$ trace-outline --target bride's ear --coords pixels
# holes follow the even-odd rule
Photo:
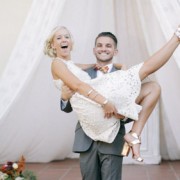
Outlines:
[[[54,46],[52,42],[51,43],[51,48],[54,49]]]

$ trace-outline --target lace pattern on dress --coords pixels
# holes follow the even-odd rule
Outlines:
[[[125,116],[133,119],[138,121],[138,114],[141,110],[141,106],[137,105],[135,102],[135,100],[139,94],[141,86],[141,82],[139,78],[139,71],[143,64],[142,63],[131,68],[125,71],[121,70],[116,71],[105,75],[99,78],[91,79],[89,75],[78,67],[71,61],[63,61],[67,66],[69,70],[81,80],[87,83],[91,86],[97,91],[104,96],[109,100],[113,102],[118,110],[119,113]],[[77,114],[81,125],[85,133],[91,138],[96,141],[103,141],[108,143],[112,143],[117,134],[119,130],[120,126],[120,121],[113,117],[109,119],[104,119],[104,112],[101,106],[93,101],[77,93],[75,93],[70,100],[71,101],[71,105],[73,109]],[[60,86],[61,82],[57,85]],[[57,89],[61,89],[60,87]]]

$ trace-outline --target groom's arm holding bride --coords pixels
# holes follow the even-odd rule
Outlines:
[[[72,111],[73,109],[72,108],[69,100],[72,96],[74,93],[68,86],[64,85],[63,84],[61,91],[61,95],[60,99],[61,98],[60,102],[60,106],[61,110],[67,113],[73,112]]]

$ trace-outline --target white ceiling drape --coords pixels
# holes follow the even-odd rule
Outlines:
[[[179,23],[178,19],[180,11],[180,5],[178,0],[173,0],[170,2],[162,0],[146,0],[142,1],[136,0],[117,0],[113,1],[105,0],[60,0],[34,0],[28,16],[16,45],[0,82],[0,163],[9,160],[7,159],[16,160],[24,153],[27,162],[47,162],[58,159],[62,159],[68,156],[72,156],[71,152],[76,121],[76,114],[66,114],[60,111],[59,104],[59,93],[54,87],[51,76],[50,67],[51,60],[43,55],[43,44],[50,30],[57,25],[63,25],[68,27],[72,33],[75,43],[73,53],[73,58],[75,62],[88,63],[95,62],[92,51],[94,40],[98,33],[102,31],[111,31],[117,35],[119,42],[119,55],[116,61],[124,63],[130,66],[144,60],[150,55],[163,45],[173,32]],[[167,159],[180,159],[179,149],[180,145],[178,126],[180,125],[178,121],[179,113],[176,107],[180,104],[178,92],[180,88],[180,84],[177,77],[179,77],[179,50],[172,57],[170,62],[153,76],[160,84],[162,88],[162,93],[160,109],[161,109],[161,136],[163,149],[162,150],[162,156]]]

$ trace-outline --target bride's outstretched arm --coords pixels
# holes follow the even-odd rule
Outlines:
[[[108,117],[113,115],[114,113],[116,116],[117,112],[117,111],[114,105],[110,102],[103,96],[97,92],[89,85],[88,84],[81,81],[70,71],[69,70],[64,63],[58,60],[54,60],[51,67],[52,73],[54,79],[61,79],[64,83],[66,85],[71,89],[76,92],[94,101],[99,104],[103,107],[105,113],[105,117]]]
[[[180,37],[178,37],[175,33],[172,38],[158,51],[148,59],[144,62],[144,64],[140,70],[140,75],[141,81],[149,75],[156,71],[160,68],[169,60],[173,53],[179,45],[180,43]]]

